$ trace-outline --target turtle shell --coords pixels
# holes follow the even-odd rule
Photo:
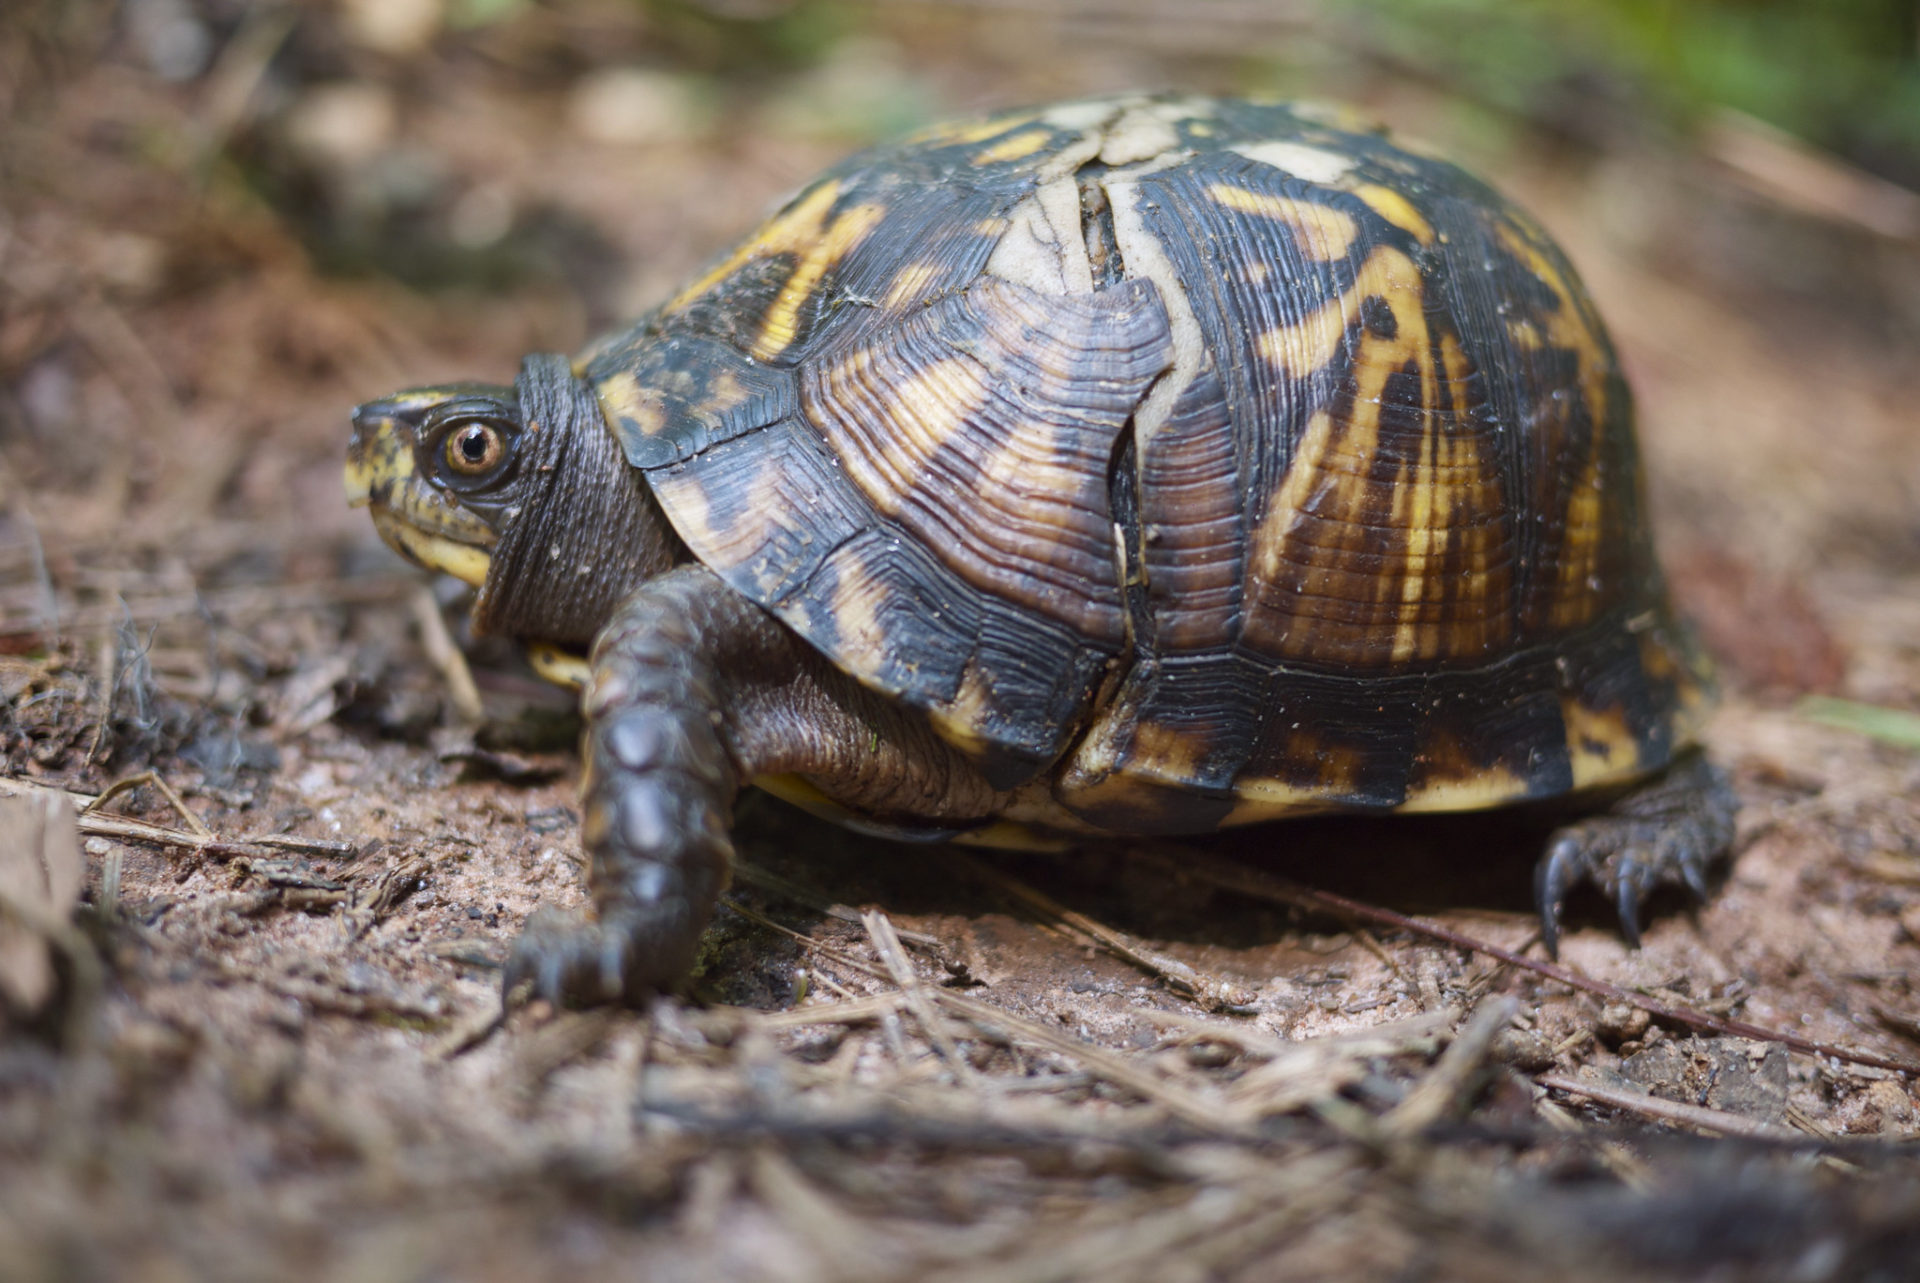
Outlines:
[[[1629,394],[1592,303],[1560,252],[1524,214],[1455,166],[1401,149],[1364,124],[1322,109],[1221,100],[1132,97],[942,125],[828,171],[668,303],[580,360],[625,451],[694,555],[862,682],[922,711],[1005,788],[1041,775],[1057,804],[1097,827],[1184,832],[1311,809],[1463,809],[1624,781],[1662,766],[1689,732],[1700,694],[1699,664],[1672,618],[1648,537]]]

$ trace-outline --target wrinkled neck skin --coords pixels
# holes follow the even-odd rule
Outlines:
[[[628,465],[589,385],[577,378],[564,357],[537,353],[526,358],[515,384],[524,428],[522,443],[526,488],[502,525],[472,618],[477,632],[584,647],[634,588],[687,557],[637,470]]]

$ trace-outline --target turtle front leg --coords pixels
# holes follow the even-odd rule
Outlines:
[[[589,921],[544,908],[531,917],[504,970],[505,991],[527,979],[548,1000],[638,1001],[672,986],[686,974],[732,869],[731,814],[740,787],[760,775],[798,772],[859,813],[963,819],[992,814],[1002,799],[923,724],[855,685],[772,617],[698,565],[681,567],[645,583],[624,602],[595,642],[586,690],[582,835],[596,916]]]
[[[725,602],[675,573],[647,583],[626,600],[596,640],[582,706],[588,723],[583,742],[582,832],[596,917],[586,922],[547,907],[535,912],[514,947],[503,981],[508,990],[528,978],[542,997],[608,1001],[655,992],[684,975],[731,871],[730,815],[742,778],[722,735],[724,685],[716,663],[727,650]]]
[[[1706,871],[1711,862],[1731,849],[1739,803],[1724,774],[1696,753],[1674,764],[1667,772],[1623,797],[1606,812],[1555,830],[1535,871],[1535,891],[1543,941],[1550,955],[1557,956],[1560,907],[1568,891],[1583,881],[1597,886],[1614,903],[1624,935],[1636,948],[1640,942],[1639,910],[1648,895],[1659,885],[1681,885],[1700,901],[1706,900]]]

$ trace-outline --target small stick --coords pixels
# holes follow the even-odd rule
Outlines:
[[[114,798],[144,786],[151,786],[162,796],[195,836],[208,841],[214,840],[214,835],[197,814],[187,807],[181,796],[163,777],[152,771],[145,771],[116,781],[84,806],[83,813],[99,812]]]
[[[977,1075],[948,1034],[944,1020],[930,1001],[922,981],[905,952],[889,918],[877,909],[862,914],[863,924],[882,961],[905,996],[907,1004],[926,1035],[963,1085],[976,1086]]]
[[[481,697],[465,656],[448,631],[438,603],[430,589],[422,587],[411,598],[411,608],[427,658],[446,682],[450,701],[461,720],[468,723],[477,723],[485,719]]]
[[[1614,1089],[1557,1074],[1543,1074],[1534,1079],[1538,1084],[1551,1090],[1584,1096],[1597,1102],[1660,1120],[1743,1138],[1773,1140],[1798,1140],[1797,1135],[1789,1129],[1718,1110],[1676,1102],[1628,1091]]]
[[[1090,1043],[1055,1032],[1035,1022],[946,990],[931,990],[933,1001],[983,1032],[994,1028],[1033,1044],[1079,1060],[1090,1073],[1161,1106],[1183,1120],[1212,1134],[1223,1132],[1220,1104],[1152,1076],[1127,1060]],[[889,978],[880,969],[780,924],[727,899],[727,906],[752,921],[791,937],[807,949],[877,979]]]
[[[1378,1121],[1381,1134],[1388,1137],[1412,1136],[1460,1110],[1486,1062],[1496,1036],[1510,1024],[1520,1005],[1510,995],[1484,1001],[1473,1013],[1438,1060],[1431,1072]]]
[[[1127,1059],[1100,1047],[1054,1031],[1038,1023],[949,991],[934,991],[935,1001],[977,1027],[999,1028],[1016,1038],[1078,1060],[1089,1072],[1168,1110],[1172,1114],[1212,1135],[1228,1130],[1221,1101],[1151,1076]]]
[[[179,799],[177,793],[156,777],[154,781],[199,832],[171,828],[132,818],[100,813],[96,808],[99,802],[113,796],[113,789],[99,797],[24,780],[0,778],[0,796],[16,796],[31,792],[49,792],[64,795],[82,808],[76,818],[81,835],[189,849],[223,861],[250,854],[247,848],[262,846],[331,858],[349,858],[358,851],[354,844],[338,840],[306,838],[288,834],[259,835],[229,840],[218,839]],[[120,783],[129,786],[139,777]]]
[[[1479,953],[1579,990],[1644,1010],[1653,1016],[1708,1033],[1775,1042],[1801,1052],[1912,1075],[1920,1075],[1920,1063],[1847,1048],[1668,1003],[1577,972],[1557,964],[1535,960],[1440,925],[1324,891],[1312,889],[1275,875],[1238,867],[1199,851],[1183,851],[1178,862],[1162,852],[1136,848],[1134,854],[1180,876],[1197,875],[1215,884],[1254,897],[1348,919],[1356,918],[1419,934],[1468,951]]]
[[[881,995],[862,997],[763,1014],[760,1019],[765,1028],[774,1029],[815,1025],[868,1023],[890,1013],[899,1011],[906,1001],[904,992],[890,992]]]
[[[1177,959],[1150,949],[1137,939],[1063,906],[1037,889],[966,853],[954,852],[962,866],[1044,915],[1087,937],[1125,961],[1203,1003],[1210,1011],[1248,1007],[1257,999],[1254,993],[1202,972]]]

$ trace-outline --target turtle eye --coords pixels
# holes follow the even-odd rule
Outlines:
[[[501,467],[508,457],[508,437],[500,425],[487,420],[468,420],[453,424],[445,434],[442,455],[445,465],[452,477],[464,481],[474,481],[489,477]]]

